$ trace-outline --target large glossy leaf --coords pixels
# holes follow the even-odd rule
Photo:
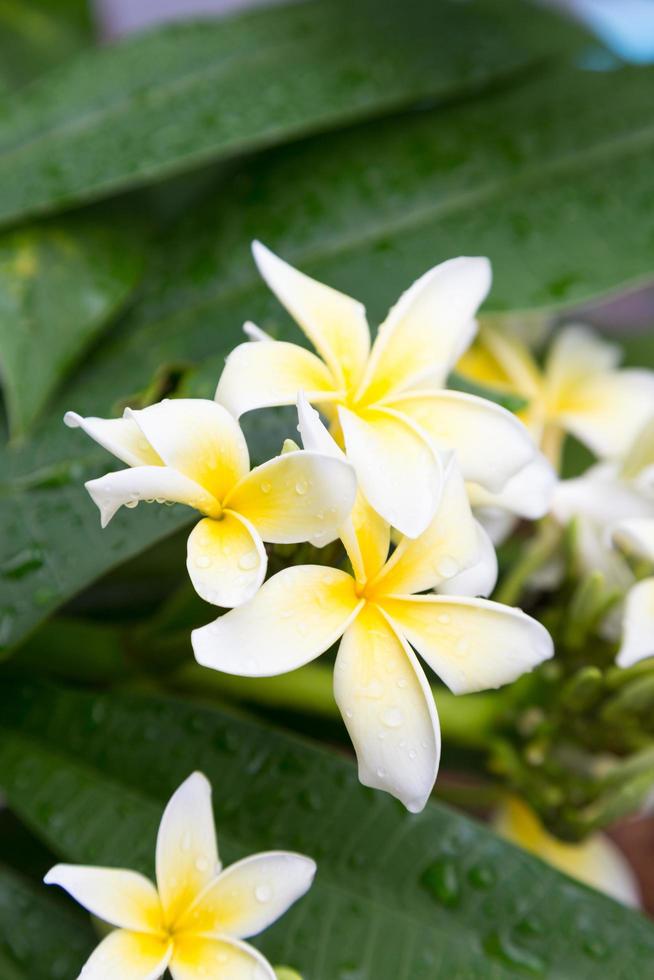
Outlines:
[[[76,53],[88,40],[88,15],[84,18],[83,4],[77,0],[46,5],[35,0],[0,0],[0,94],[4,95],[26,83]]]
[[[307,980],[422,980],[538,976],[574,980],[629,980],[646,975],[654,953],[654,928],[645,919],[572,882],[463,817],[434,803],[420,816],[410,816],[392,798],[361,788],[350,761],[238,717],[180,702],[129,696],[97,696],[5,682],[0,692],[0,782],[14,810],[66,860],[136,867],[151,875],[156,829],[167,796],[193,769],[202,769],[212,781],[222,853],[227,862],[260,850],[289,847],[315,856],[320,869],[311,894],[257,941],[272,960],[295,966]]]
[[[94,937],[88,918],[78,915],[73,908],[67,908],[42,886],[28,881],[16,873],[0,865],[0,976],[5,980],[70,980],[77,975],[94,945]]]
[[[227,351],[241,340],[241,322],[251,317],[279,336],[299,338],[259,280],[249,254],[249,239],[259,236],[308,271],[367,301],[374,320],[428,266],[453,254],[489,254],[496,274],[488,309],[538,312],[604,292],[654,271],[654,213],[650,207],[653,130],[648,126],[654,70],[624,69],[603,75],[571,70],[540,74],[518,88],[440,111],[418,113],[266,154],[217,189],[164,242],[142,299],[108,348],[91,361],[59,406],[93,414],[106,414],[149,387],[159,373],[182,372],[182,390],[211,396]],[[8,645],[29,630],[47,611],[106,570],[189,521],[188,511],[149,507],[120,514],[103,534],[94,510],[81,487],[82,478],[98,474],[110,463],[106,455],[93,449],[83,435],[65,431],[55,418],[25,447],[6,454],[6,558],[11,576],[4,581],[0,636]],[[255,455],[276,453],[283,435],[293,434],[292,414],[281,427],[268,413],[253,428]],[[34,548],[42,559],[22,566],[20,555],[31,556]]]
[[[536,11],[518,0],[475,0],[465,5],[446,0],[410,0],[400,5],[390,0],[334,0],[330,3],[308,2],[258,10],[223,21],[172,26],[84,56],[17,99],[0,106],[0,222],[15,219],[139,184],[211,160],[397,109],[426,98],[444,98],[482,85],[530,64],[575,33],[575,29]]]
[[[0,234],[0,373],[12,437],[24,434],[47,403],[53,391],[89,343],[125,303],[140,278],[143,267],[144,237],[133,221],[110,219],[107,211],[97,211],[77,217],[68,217]]]

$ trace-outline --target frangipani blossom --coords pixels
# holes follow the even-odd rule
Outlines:
[[[503,837],[573,878],[608,895],[625,905],[638,907],[640,903],[639,890],[631,867],[617,846],[604,834],[594,834],[582,843],[574,844],[563,842],[552,836],[542,825],[536,814],[523,801],[510,796],[498,810],[493,821],[496,831]]]
[[[654,654],[654,576],[637,581],[625,556],[631,555],[654,565],[654,417],[637,435],[629,451],[621,462],[601,463],[590,468],[583,476],[560,482],[554,496],[552,512],[562,524],[575,519],[578,557],[587,571],[601,570],[610,586],[627,591],[622,618],[622,643],[617,659],[618,666],[627,667]]]
[[[527,399],[527,405],[519,414],[552,463],[558,469],[563,436],[570,432],[600,459],[622,458],[651,413],[654,402],[654,372],[642,369],[618,369],[621,353],[619,347],[600,338],[584,325],[570,325],[556,334],[550,347],[543,366],[539,365],[527,344],[510,331],[484,325],[475,344],[459,361],[458,370],[470,378]]]
[[[337,530],[351,510],[356,491],[356,477],[347,462],[316,453],[301,451],[284,453],[250,470],[249,452],[241,428],[226,409],[212,401],[200,399],[169,399],[139,411],[126,410],[123,419],[83,418],[70,411],[64,418],[69,427],[82,427],[87,434],[130,467],[87,482],[86,488],[100,510],[103,528],[122,505],[135,507],[140,499],[185,503],[205,515],[188,537],[187,568],[194,587],[203,599],[218,606],[235,607],[251,598],[265,578],[267,558],[263,543],[295,543],[309,540],[321,546],[337,537]]]
[[[476,691],[508,683],[552,655],[552,640],[543,626],[520,611],[479,598],[427,594],[480,560],[478,529],[471,513],[464,484],[453,459],[446,466],[441,504],[426,530],[417,538],[402,537],[389,558],[390,528],[359,493],[352,514],[340,531],[354,573],[317,565],[289,567],[270,578],[251,601],[191,634],[196,660],[207,667],[243,676],[270,676],[293,670],[313,660],[340,639],[334,675],[334,694],[358,756],[360,780],[366,785],[389,791],[414,813],[423,809],[436,779],[440,754],[440,734],[436,709],[426,677],[414,653],[413,647],[456,694]],[[304,445],[340,453],[314,411],[300,400],[300,424]]]
[[[174,980],[275,980],[275,972],[263,956],[243,940],[262,932],[309,890],[317,867],[310,858],[287,852],[268,852],[249,857],[223,870],[219,860],[211,802],[211,787],[202,773],[194,773],[175,792],[163,813],[156,844],[156,886],[144,876],[128,870],[58,864],[46,876],[45,883],[60,885],[91,913],[115,927],[91,955],[77,980],[158,980],[168,968]]]
[[[253,409],[294,403],[300,390],[329,417],[332,433],[355,468],[361,491],[376,512],[406,536],[415,537],[424,531],[434,516],[444,480],[439,449],[454,449],[465,477],[496,492],[535,455],[535,445],[516,417],[490,401],[456,391],[442,390],[448,373],[475,333],[475,315],[491,284],[490,264],[483,258],[458,258],[439,264],[416,281],[391,310],[372,345],[364,308],[359,302],[295,270],[257,242],[252,251],[263,278],[305,333],[318,355],[292,343],[270,340],[251,324],[245,325],[250,341],[237,347],[228,357],[215,397],[237,417]]]

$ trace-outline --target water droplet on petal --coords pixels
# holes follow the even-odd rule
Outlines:
[[[450,615],[446,613],[440,613],[437,618],[440,623],[444,625],[448,624],[451,619]]]
[[[270,901],[272,897],[272,889],[270,885],[266,884],[258,884],[255,889],[255,898],[259,903],[264,904]]]
[[[391,707],[383,711],[382,720],[385,725],[390,728],[396,728],[402,725],[404,718],[403,712],[398,707]]]
[[[436,568],[437,573],[445,579],[451,578],[458,572],[459,568],[458,563],[450,556],[447,555],[440,558],[437,563]]]
[[[260,488],[262,493],[267,494],[269,493],[271,489],[271,485],[269,482],[265,481],[260,484]]]
[[[196,557],[195,562],[197,567],[205,569],[210,567],[212,563],[212,559],[205,555],[203,555]]]
[[[253,549],[245,554],[239,559],[238,566],[244,570],[253,570],[259,563],[259,556],[256,550]]]
[[[298,495],[302,496],[302,495],[306,494],[308,488],[308,484],[306,480],[301,480],[296,483],[295,487],[295,491]]]

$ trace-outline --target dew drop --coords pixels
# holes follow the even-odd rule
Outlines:
[[[306,494],[308,488],[308,484],[306,480],[301,480],[296,483],[295,487],[295,491],[297,495],[302,496]]]
[[[195,867],[198,872],[206,872],[209,868],[209,863],[206,859],[202,857],[198,857],[195,862]]]
[[[450,556],[443,556],[437,561],[436,569],[439,575],[446,579],[453,577],[458,571],[459,567],[457,562]]]
[[[540,976],[545,973],[546,966],[542,959],[531,952],[519,946],[506,934],[499,932],[494,932],[487,937],[484,943],[484,948],[488,954],[497,958],[509,966],[528,974]]]
[[[402,725],[404,718],[403,712],[398,707],[391,707],[383,711],[382,720],[385,725],[390,728],[396,728]]]
[[[269,482],[265,481],[260,484],[260,486],[261,492],[264,494],[268,494],[271,490],[271,485]]]
[[[239,559],[238,564],[239,568],[243,570],[251,570],[257,567],[259,563],[259,556],[256,550],[253,549],[245,554]]]
[[[259,903],[264,904],[270,901],[272,897],[272,889],[270,885],[266,884],[258,884],[255,889],[255,898]]]
[[[449,623],[451,619],[450,615],[446,613],[442,613],[437,616],[438,620],[441,624],[445,625]]]
[[[452,857],[446,856],[437,859],[424,870],[420,880],[433,899],[441,905],[451,908],[459,904],[461,896],[461,887],[457,867]]]
[[[195,558],[195,563],[197,567],[205,569],[210,567],[212,563],[211,559],[207,555],[202,555]]]
[[[386,775],[386,771],[383,767],[379,767],[376,771],[378,778],[383,779]]]

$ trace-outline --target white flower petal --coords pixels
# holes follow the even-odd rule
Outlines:
[[[457,461],[466,480],[478,483],[493,492],[499,492],[511,477],[518,473],[533,460],[537,453],[537,448],[528,430],[515,415],[491,401],[458,391],[420,392],[405,394],[389,403],[397,413],[409,418],[427,434],[437,449],[448,449],[455,452]]]
[[[218,618],[214,623],[192,632],[192,643],[196,659],[204,666],[242,676],[271,676],[292,670],[314,659],[336,642],[355,615],[361,603],[354,590],[354,580],[345,572],[320,566],[294,566],[283,570],[268,580],[250,602]]]
[[[578,844],[567,843],[557,839],[546,830],[537,816],[522,800],[513,797],[506,800],[494,817],[493,824],[498,834],[540,858],[559,870],[591,887],[604,892],[623,904],[636,907],[640,904],[638,887],[631,867],[621,852],[605,834],[595,834]]]
[[[126,410],[126,417],[134,420],[166,464],[202,486],[221,502],[227,493],[250,469],[249,456],[244,436],[237,422],[223,406],[206,399],[175,399],[166,400],[138,411]]]
[[[654,514],[649,518],[631,519],[620,521],[614,528],[612,532],[613,541],[624,550],[640,556],[649,561],[654,562]]]
[[[474,320],[477,310],[489,291],[491,282],[491,268],[488,259],[461,257],[438,264],[416,281],[401,297],[379,329],[360,392],[368,404],[421,383],[426,386],[442,386],[448,373],[473,338],[476,328]]]
[[[252,248],[259,271],[270,288],[303,330],[341,385],[354,386],[361,376],[369,354],[370,336],[364,306],[348,296],[303,274],[282,260],[259,242],[254,242]]]
[[[155,936],[122,930],[117,930],[110,933],[98,946],[87,961],[77,980],[132,980],[159,980],[163,975],[170,961],[173,947],[172,942]]]
[[[217,875],[221,868],[218,853],[211,799],[211,786],[203,774],[195,772],[183,782],[173,795],[165,808],[159,828],[156,847],[156,871],[157,883],[167,925],[174,925],[197,897]]]
[[[613,464],[600,463],[591,467],[580,477],[559,482],[555,488],[551,508],[552,512],[559,522],[564,524],[576,517],[582,516],[596,523],[606,530],[624,519],[646,517],[654,517],[654,502],[632,486],[621,480],[619,472]]]
[[[202,893],[178,924],[181,930],[188,929],[205,935],[228,936],[242,939],[254,936],[266,929],[286,912],[288,908],[306,893],[312,884],[316,871],[316,863],[311,859],[295,853],[278,851],[254,855],[232,865],[220,874]]]
[[[631,588],[626,599],[623,620],[623,634],[622,643],[616,661],[619,666],[625,668],[654,655],[654,578],[648,578],[639,582]]]
[[[337,394],[337,384],[325,364],[313,353],[295,344],[271,340],[267,342],[250,342],[239,345],[228,356],[214,398],[237,418],[246,412],[263,407],[294,404],[300,390],[305,390],[312,401],[333,400]]]
[[[275,972],[265,958],[253,946],[225,936],[217,938],[189,934],[178,937],[169,969],[173,980],[276,980]]]
[[[251,321],[246,321],[243,325],[243,331],[250,342],[273,342],[275,338],[270,335]]]
[[[121,506],[134,507],[140,501],[165,501],[185,504],[204,513],[217,515],[220,511],[220,506],[214,497],[200,485],[173,469],[163,466],[138,466],[108,474],[103,477],[85,482],[85,487],[100,511],[102,528],[106,526]]]
[[[443,582],[477,563],[480,558],[480,540],[477,525],[471,511],[465,486],[456,464],[451,459],[447,466],[442,497],[435,515],[427,529],[416,539],[403,537],[375,582],[375,591],[384,594],[410,594],[440,587]]]
[[[308,451],[297,451],[285,453],[257,467],[236,486],[226,499],[225,505],[247,518],[257,529],[265,541],[276,543],[292,543],[310,540],[318,546],[323,546],[338,537],[338,529],[352,510],[357,488],[356,478],[353,468],[344,460]]]
[[[64,415],[64,423],[71,428],[80,428],[96,442],[119,459],[130,466],[147,465],[163,465],[156,451],[152,448],[135,422],[129,418],[107,419],[95,417],[82,417],[77,413],[70,411]]]
[[[572,389],[581,382],[594,375],[611,373],[618,365],[621,358],[621,350],[619,345],[609,342],[600,336],[591,328],[582,324],[572,324],[563,328],[555,335],[546,358],[545,371],[548,386],[551,391],[562,392]]]
[[[346,631],[338,651],[334,675],[334,694],[357,754],[360,781],[365,785],[386,791],[398,798],[412,812],[418,812],[424,808],[437,776],[440,754],[440,730],[432,694],[423,672],[414,655],[401,641],[375,606],[369,603]]]
[[[59,864],[52,868],[45,877],[45,884],[59,885],[90,912],[112,925],[131,930],[156,933],[161,928],[162,920],[161,904],[155,886],[142,875],[132,871],[119,869]]]
[[[488,597],[494,589],[497,581],[498,573],[498,566],[497,557],[493,543],[485,528],[477,521],[477,535],[480,557],[476,563],[452,577],[441,582],[436,591],[444,595],[473,596]]]
[[[509,479],[500,492],[495,494],[490,493],[478,484],[470,484],[469,494],[473,507],[496,508],[529,520],[536,520],[548,513],[551,506],[557,483],[556,472],[544,455],[540,452],[519,471]]]
[[[387,522],[410,537],[418,537],[431,522],[438,505],[442,486],[442,466],[439,456],[426,437],[408,420],[389,410],[369,409],[364,417],[339,406],[339,419],[343,431],[348,459],[354,466],[361,491],[374,509]]]
[[[541,624],[518,609],[479,598],[426,595],[422,596],[387,598],[383,600],[384,608],[396,627],[456,695],[499,687],[516,679],[553,655],[554,651],[551,636]]]
[[[267,567],[267,557],[263,543],[257,530],[246,518],[230,510],[225,510],[220,520],[206,518],[199,522],[189,536],[187,546],[187,569],[194,587],[204,600],[218,606],[229,608],[239,606],[251,599],[264,581]]]

